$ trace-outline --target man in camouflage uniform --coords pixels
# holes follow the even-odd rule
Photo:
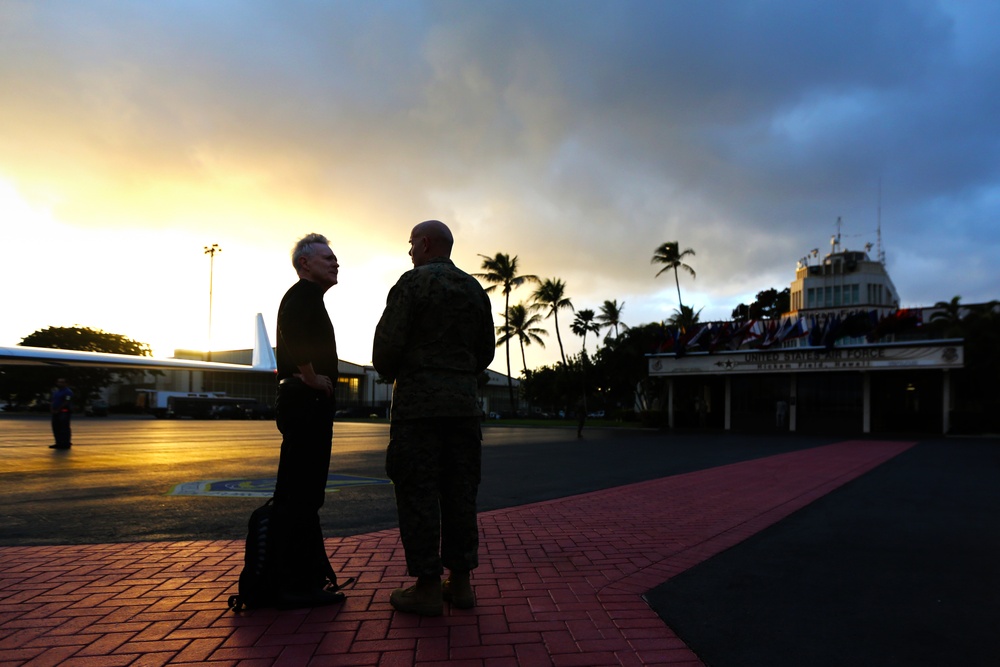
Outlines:
[[[481,472],[481,409],[477,398],[478,378],[494,357],[495,341],[490,301],[479,283],[449,260],[454,239],[447,225],[433,219],[414,226],[409,239],[413,269],[403,274],[388,294],[386,308],[375,330],[372,364],[383,377],[394,381],[386,471],[394,484],[401,537],[409,575],[417,578],[415,586],[393,590],[389,600],[396,610],[428,616],[441,615],[444,600],[459,608],[475,607],[475,597],[470,580],[470,571],[478,566],[478,533],[476,503]],[[450,577],[441,583],[441,576],[446,566]]]

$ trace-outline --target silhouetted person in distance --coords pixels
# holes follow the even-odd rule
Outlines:
[[[63,377],[56,380],[56,387],[52,390],[50,407],[52,430],[55,442],[48,447],[54,449],[71,449],[71,401],[74,394]]]
[[[300,279],[285,293],[278,310],[276,336],[277,379],[279,383],[276,404],[276,425],[283,436],[274,495],[274,525],[279,536],[278,577],[284,607],[339,603],[345,598],[342,593],[325,590],[325,571],[329,564],[323,544],[319,512],[324,502],[330,462],[335,408],[334,389],[338,375],[338,357],[334,329],[323,300],[325,293],[338,282],[339,263],[325,236],[310,233],[298,241],[293,250],[292,263]]]
[[[431,219],[413,227],[409,240],[413,269],[403,274],[391,290],[374,336],[373,365],[384,378],[394,380],[386,470],[394,485],[400,530],[409,575],[418,578],[414,586],[392,590],[389,603],[398,611],[434,617],[442,613],[444,600],[456,608],[469,609],[477,604],[469,573],[478,566],[477,494],[481,476],[481,412],[477,392],[477,378],[494,358],[495,342],[490,300],[477,280],[454,265],[450,258],[454,238],[445,223]],[[441,583],[444,568],[449,569],[449,578]]]

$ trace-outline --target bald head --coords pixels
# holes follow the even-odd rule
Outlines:
[[[411,247],[409,252],[414,266],[421,266],[431,259],[439,257],[450,258],[450,256],[454,241],[451,231],[444,223],[437,220],[428,220],[418,224],[412,229],[409,241]]]

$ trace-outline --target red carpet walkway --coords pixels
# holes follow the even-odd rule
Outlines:
[[[407,582],[397,530],[326,540],[336,570],[359,578],[342,607],[278,612],[266,609],[235,614],[225,609],[242,565],[242,541],[213,541],[0,548],[0,666],[228,665],[244,667],[351,665],[585,666],[610,665],[701,665],[698,659],[646,604],[640,595],[684,570],[732,546],[909,448],[911,443],[852,441],[551,501],[481,514],[481,566],[473,576],[480,605],[472,611],[447,610],[441,618],[422,618],[393,613],[387,599],[389,590]]]

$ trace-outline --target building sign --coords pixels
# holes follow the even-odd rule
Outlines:
[[[651,377],[668,376],[718,374],[781,373],[836,371],[856,371],[963,368],[964,362],[964,348],[960,345],[943,346],[864,346],[827,349],[821,348],[793,348],[774,350],[750,350],[709,354],[705,353],[694,353],[677,358],[672,355],[653,356],[649,360],[649,373]]]

